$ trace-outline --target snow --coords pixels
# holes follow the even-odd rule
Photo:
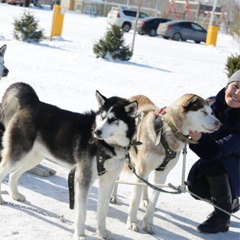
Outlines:
[[[0,46],[7,44],[5,63],[10,71],[8,77],[1,79],[0,98],[9,85],[15,82],[26,82],[33,86],[41,100],[72,111],[82,112],[86,110],[97,109],[97,103],[94,92],[98,90],[107,97],[115,95],[127,98],[134,95],[143,94],[149,97],[160,107],[168,105],[185,93],[194,93],[206,97],[214,95],[225,85],[227,78],[225,67],[227,58],[232,54],[239,53],[237,47],[229,36],[219,33],[216,47],[199,44],[190,41],[184,42],[177,42],[161,38],[137,35],[133,58],[128,62],[114,62],[96,58],[93,52],[93,44],[106,33],[106,17],[94,17],[71,12],[65,12],[62,37],[56,37],[53,41],[45,40],[38,44],[31,44],[14,40],[12,35],[14,18],[20,16],[24,8],[0,3]],[[28,198],[24,203],[19,203],[11,199],[8,194],[3,194],[4,200],[12,203],[0,206],[0,239],[13,240],[31,240],[35,239],[42,240],[56,239],[61,240],[72,239],[74,224],[74,211],[69,209],[67,181],[68,169],[51,164],[45,160],[42,163],[57,170],[57,175],[45,178],[26,173],[19,180],[20,191]],[[196,201],[188,193],[176,194],[161,193],[157,205],[154,218],[156,230],[155,235],[149,235],[142,230],[138,233],[128,230],[126,224],[128,209],[132,187],[131,185],[120,185],[117,205],[110,204],[107,220],[107,228],[112,232],[114,240],[151,240],[155,239],[172,240],[240,240],[240,221],[232,217],[231,226],[228,232],[215,234],[203,234],[196,231],[196,226],[203,221],[212,210],[212,206],[204,202]],[[96,181],[91,191],[89,197],[86,225],[86,234],[90,240],[98,239],[96,232],[96,210],[98,186]],[[49,37],[52,21],[52,12],[48,5],[41,9],[32,7],[28,9],[34,12],[41,28],[45,29],[45,34]],[[170,173],[166,182],[177,186],[181,184],[182,166],[182,155],[177,165]],[[188,149],[187,157],[186,174],[197,159],[196,155]],[[125,34],[126,44],[132,44],[133,31]],[[2,191],[9,191],[8,178],[3,181]],[[140,227],[144,212],[144,208],[140,207],[138,214]],[[132,176],[123,174],[121,180],[132,181]],[[63,222],[58,218],[63,215]],[[235,215],[240,217],[240,211]]]

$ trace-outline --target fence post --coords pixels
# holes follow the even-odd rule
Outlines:
[[[62,34],[62,30],[64,17],[64,13],[62,13],[61,8],[62,8],[61,5],[54,5],[53,7],[53,11],[52,26],[51,30],[50,39],[53,40],[51,39],[55,36],[61,36]]]

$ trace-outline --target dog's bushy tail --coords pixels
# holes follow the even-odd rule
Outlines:
[[[3,95],[0,111],[0,121],[5,128],[8,124],[13,115],[19,111],[22,107],[26,106],[31,103],[31,104],[35,102],[39,101],[39,99],[34,89],[29,85],[25,83],[15,83],[11,85],[10,85]]]

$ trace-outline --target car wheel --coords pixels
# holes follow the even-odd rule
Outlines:
[[[156,30],[155,29],[151,29],[149,33],[149,35],[153,37],[156,36]]]
[[[137,32],[141,35],[144,35],[144,33],[140,31]]]
[[[169,39],[169,37],[163,36],[164,39]]]
[[[177,41],[181,40],[181,37],[182,39],[180,32],[179,34],[178,32],[174,34],[172,38],[173,40]]]
[[[199,41],[195,41],[195,43],[199,44],[201,42]]]
[[[125,32],[129,32],[131,28],[131,25],[128,23],[124,23],[122,27],[122,28]]]

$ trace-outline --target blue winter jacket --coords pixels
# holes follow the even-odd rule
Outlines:
[[[213,111],[216,117],[220,120],[222,124],[220,128],[215,132],[211,134],[203,134],[198,144],[190,144],[190,149],[196,153],[200,158],[192,167],[189,174],[188,179],[191,184],[194,185],[194,181],[205,174],[208,168],[208,162],[215,160],[221,161],[229,177],[233,199],[240,196],[240,109],[230,108],[227,105],[224,98],[225,94],[225,88],[218,93],[212,106]]]

